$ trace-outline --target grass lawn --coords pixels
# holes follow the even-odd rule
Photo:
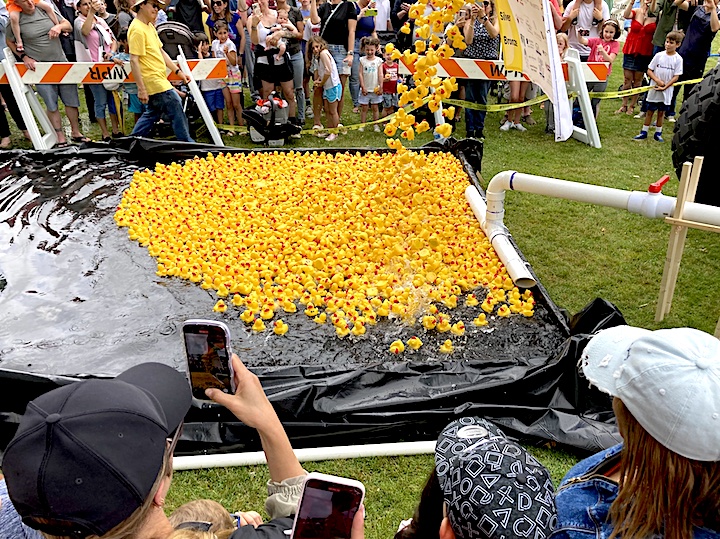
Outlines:
[[[521,193],[509,193],[506,199],[506,224],[557,305],[575,313],[598,295],[616,304],[631,324],[651,328],[689,326],[713,333],[720,311],[720,303],[715,295],[720,278],[720,235],[690,230],[671,312],[662,323],[653,322],[670,227],[660,220],[652,220],[617,210]],[[482,173],[485,185],[494,174],[507,169],[630,190],[642,190],[665,174],[673,176],[664,192],[674,196],[678,185],[672,169],[670,144],[673,124],[665,124],[665,143],[632,140],[643,122],[625,115],[613,115],[620,101],[613,99],[603,101],[598,122],[603,148],[597,150],[574,140],[558,144],[544,132],[545,114],[536,105],[534,115],[538,123],[525,133],[499,131],[500,113],[487,114],[485,152]],[[304,464],[307,469],[350,476],[363,480],[367,489],[367,534],[369,539],[391,538],[400,520],[412,514],[420,489],[432,467],[432,456],[373,458]],[[177,472],[168,500],[167,510],[193,498],[206,497],[218,500],[229,509],[261,510],[267,473],[264,467]],[[385,147],[385,136],[379,133],[350,131],[331,144],[307,134],[294,147]],[[550,469],[556,483],[576,460],[573,454],[557,449],[531,448]],[[616,89],[622,81],[622,58],[617,58],[608,89]],[[346,105],[342,121],[346,126],[358,123],[360,118]],[[250,146],[248,136],[226,138],[228,145]],[[101,137],[96,125],[84,124],[84,133],[97,140]],[[413,141],[420,146],[431,139],[426,133]],[[17,136],[13,140],[19,148],[29,146]],[[464,126],[460,124],[456,136],[464,136]]]

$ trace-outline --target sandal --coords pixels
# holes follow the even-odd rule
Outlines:
[[[76,143],[86,143],[91,142],[91,139],[90,139],[83,135],[79,135],[81,136],[73,136],[72,135],[71,140]]]
[[[54,146],[57,148],[66,148],[70,146],[68,142],[66,140],[65,142],[59,143],[58,143]]]
[[[107,136],[102,138],[102,141],[108,143],[112,141],[112,137],[111,136]]]
[[[529,114],[528,115],[522,116],[521,119],[524,122],[528,125],[536,125],[537,123],[535,119]]]
[[[634,106],[628,106],[627,109],[626,114],[630,116],[634,116]]]
[[[619,114],[626,113],[627,111],[627,107],[628,106],[624,105],[617,110],[616,110],[614,114]]]

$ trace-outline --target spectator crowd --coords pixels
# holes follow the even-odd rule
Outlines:
[[[397,110],[398,64],[384,53],[384,43],[394,41],[401,50],[422,42],[436,44],[447,38],[442,31],[421,37],[413,26],[410,3],[399,0],[312,0],[171,0],[168,5],[160,0],[81,0],[6,0],[0,0],[0,25],[8,48],[30,70],[39,62],[128,62],[139,75],[136,84],[86,84],[83,88],[89,121],[97,123],[104,141],[127,134],[152,136],[163,123],[171,127],[179,140],[191,141],[192,126],[186,113],[193,105],[186,78],[168,52],[166,25],[181,23],[191,37],[183,49],[187,57],[224,59],[227,66],[227,78],[200,81],[204,100],[219,125],[229,126],[222,134],[235,135],[234,125],[243,125],[243,109],[278,92],[288,110],[289,121],[299,126],[312,125],[319,136],[335,140],[337,133],[326,134],[323,127],[340,127],[346,89],[360,122],[375,121]],[[653,88],[636,111],[639,94],[623,97],[618,113],[649,119],[656,116],[654,139],[662,142],[662,120],[674,121],[680,82],[703,76],[713,38],[720,27],[717,0],[629,0],[622,14],[625,24],[611,17],[605,0],[551,0],[551,11],[561,55],[574,48],[583,61],[613,63],[622,48],[623,90],[649,83]],[[495,0],[485,0],[465,5],[444,32],[455,26],[462,32],[467,48],[455,52],[459,58],[501,60],[500,28]],[[70,141],[80,143],[88,140],[81,131],[78,88],[74,85],[43,84],[35,86],[43,101],[60,146],[68,144],[58,105],[62,102],[70,127]],[[484,106],[495,84],[487,80],[460,80],[456,97]],[[530,107],[519,107],[505,113],[499,129],[523,131],[536,123]],[[537,85],[513,80],[497,89],[510,103],[521,103],[537,95]],[[465,109],[466,137],[485,137],[485,111]],[[0,85],[3,102],[19,130],[29,137],[10,86]],[[0,119],[0,148],[11,146],[9,121],[3,112]],[[133,113],[136,123],[132,130],[124,125],[124,110]],[[163,74],[166,69],[177,73],[181,81],[171,85]],[[546,102],[547,131],[553,131],[552,106]],[[591,91],[606,91],[608,82],[588,83]],[[426,0],[424,15],[436,10],[432,0]],[[593,99],[594,114],[599,115],[599,99]],[[684,85],[684,97],[692,90],[692,85]],[[617,41],[627,28],[624,45]],[[644,127],[638,138],[646,138]]]

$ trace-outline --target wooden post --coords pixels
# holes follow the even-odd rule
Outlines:
[[[663,274],[661,282],[660,291],[656,312],[655,321],[659,323],[670,310],[683,253],[688,227],[694,224],[683,220],[683,216],[685,203],[694,201],[698,181],[704,158],[700,156],[696,156],[693,163],[685,162],[683,166],[677,198],[672,217],[666,220],[672,224],[670,233],[669,242]]]

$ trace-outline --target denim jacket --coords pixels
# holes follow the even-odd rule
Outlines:
[[[555,499],[558,516],[557,527],[550,537],[554,539],[586,539],[591,538],[608,539],[614,529],[609,518],[610,506],[617,496],[618,484],[614,481],[597,473],[611,462],[618,459],[622,448],[622,443],[594,455],[576,464],[564,477],[557,491]],[[693,539],[720,539],[720,533],[702,528],[694,528]]]

